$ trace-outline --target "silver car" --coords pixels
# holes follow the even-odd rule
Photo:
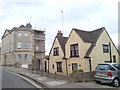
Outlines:
[[[104,64],[98,64],[98,65],[95,70],[94,77],[95,77],[95,81],[98,83],[111,83],[113,86],[118,87],[120,84],[120,63],[106,63]]]

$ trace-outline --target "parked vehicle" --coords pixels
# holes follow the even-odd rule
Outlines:
[[[94,73],[95,81],[98,83],[111,83],[113,86],[118,87],[120,84],[120,63],[106,63],[104,64],[98,64],[98,65],[95,70],[95,75]]]

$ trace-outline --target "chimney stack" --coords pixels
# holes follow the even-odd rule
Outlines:
[[[63,34],[59,29],[57,35],[59,37],[63,37]]]

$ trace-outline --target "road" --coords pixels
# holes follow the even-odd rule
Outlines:
[[[8,71],[4,69],[2,69],[2,88],[30,88],[28,89],[32,88],[32,90],[35,89],[33,90],[38,90],[36,87],[26,81],[20,77],[12,73],[11,73]]]

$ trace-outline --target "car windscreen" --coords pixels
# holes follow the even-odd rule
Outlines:
[[[110,68],[111,66],[107,64],[99,64],[96,68],[96,70],[110,70]]]
[[[114,67],[120,70],[120,64],[113,64]]]

